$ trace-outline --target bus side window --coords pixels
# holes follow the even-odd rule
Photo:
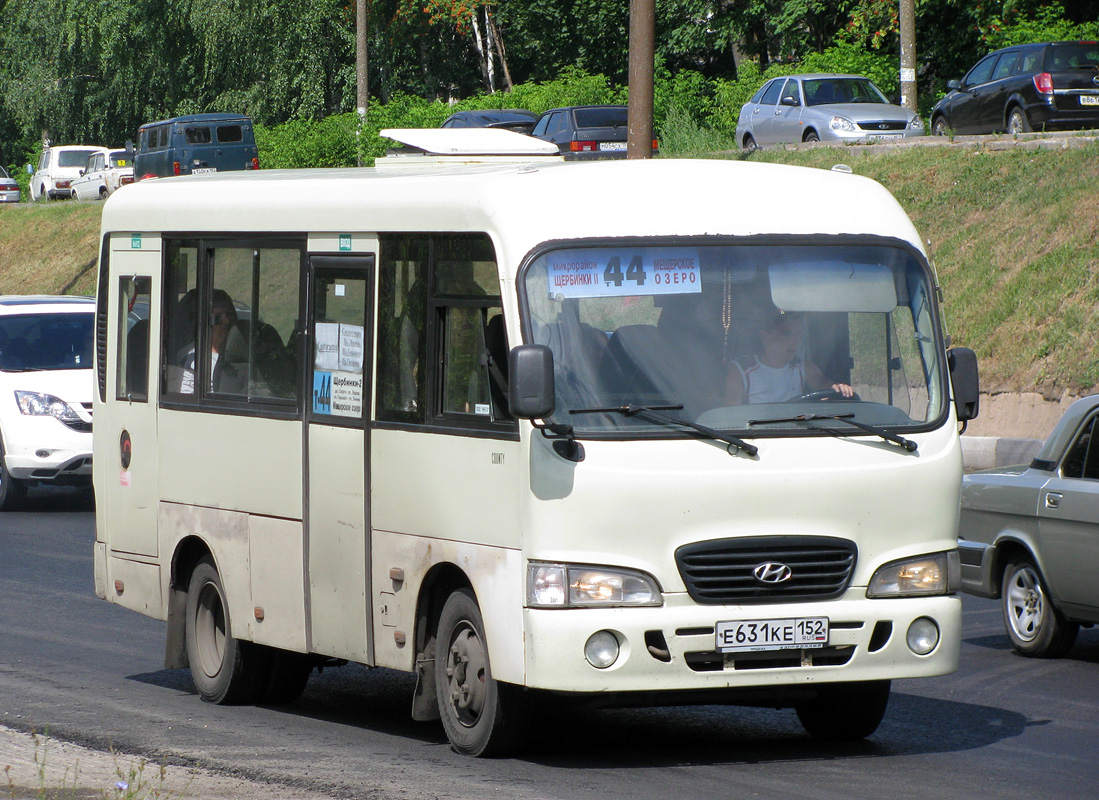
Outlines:
[[[117,364],[117,398],[138,401],[148,401],[148,389],[149,323],[151,278],[147,277],[126,276],[119,279],[119,302],[121,307],[118,315]]]
[[[379,280],[378,419],[387,421],[421,423],[425,421],[425,382],[428,264],[430,241],[425,237],[388,236],[382,249]]]
[[[165,298],[164,308],[165,322],[165,334],[161,348],[162,354],[162,393],[194,395],[193,371],[189,375],[185,363],[189,351],[197,340],[197,256],[198,250],[196,246],[189,246],[177,241],[166,241]]]

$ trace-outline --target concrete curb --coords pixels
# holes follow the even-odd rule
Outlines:
[[[966,471],[971,471],[1020,464],[1029,464],[1041,449],[1044,440],[1001,437],[967,436],[962,435],[961,440],[964,467]]]

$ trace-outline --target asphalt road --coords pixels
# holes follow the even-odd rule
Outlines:
[[[50,738],[270,784],[272,795],[316,794],[340,798],[546,798],[619,797],[679,800],[683,798],[874,798],[887,797],[1094,800],[1099,765],[1099,631],[1084,631],[1068,657],[1055,661],[1027,660],[1011,652],[995,602],[966,598],[962,666],[953,677],[896,682],[886,719],[871,740],[843,747],[819,745],[805,735],[793,712],[712,706],[554,714],[535,720],[531,747],[518,759],[471,760],[451,753],[439,726],[409,720],[412,682],[406,675],[354,666],[314,674],[301,701],[282,707],[218,707],[199,701],[185,671],[162,669],[163,624],[94,598],[92,570],[93,518],[86,500],[73,491],[33,492],[30,510],[0,515],[0,726],[49,732]]]

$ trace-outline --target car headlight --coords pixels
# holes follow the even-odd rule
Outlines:
[[[35,416],[52,416],[64,422],[80,422],[80,417],[68,403],[52,395],[35,392],[16,390],[14,395],[21,414]]]
[[[878,569],[874,574],[867,589],[866,596],[872,598],[891,597],[903,597],[952,594],[960,584],[960,562],[957,549],[951,551],[914,557],[892,562]]]
[[[839,132],[852,132],[856,131],[856,125],[850,120],[841,116],[832,116],[829,122],[829,125],[832,130]]]
[[[910,121],[907,126],[908,130],[924,130],[924,123],[922,117],[916,115]]]
[[[543,563],[530,563],[528,567],[527,606],[543,608],[641,606],[658,606],[662,604],[661,592],[654,578],[639,571],[605,567]]]

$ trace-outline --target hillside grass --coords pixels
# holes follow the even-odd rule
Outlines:
[[[980,360],[982,388],[990,392],[1037,391],[1054,400],[1066,391],[1083,394],[1099,385],[1099,143],[1063,150],[990,150],[979,147],[912,147],[880,152],[878,148],[808,148],[754,153],[748,159],[823,168],[846,162],[857,173],[878,180],[897,197],[928,244],[944,290],[945,319],[954,344],[974,348]],[[0,293],[94,294],[100,205],[65,203],[0,207]],[[730,152],[717,157],[744,158]]]

